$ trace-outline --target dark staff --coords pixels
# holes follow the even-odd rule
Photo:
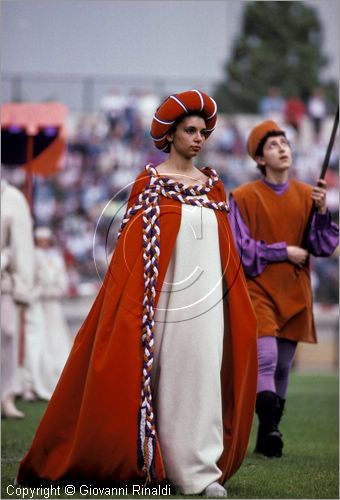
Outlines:
[[[338,127],[339,121],[339,106],[338,104],[337,111],[335,117],[332,131],[330,139],[326,153],[322,167],[321,172],[319,179],[324,179],[329,165],[329,162],[332,149],[334,144],[336,132]],[[322,184],[320,184],[319,187],[322,187]]]
[[[322,166],[321,173],[318,180],[324,180],[329,164],[330,157],[334,143],[337,130],[339,122],[339,104],[338,106],[333,125],[333,127],[329,142],[324,160]],[[311,225],[315,209],[315,203],[313,203],[304,232],[301,247],[307,249],[307,240]],[[318,187],[323,187],[323,183],[318,182]]]

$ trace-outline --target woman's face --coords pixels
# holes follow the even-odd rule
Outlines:
[[[206,139],[206,124],[203,118],[199,116],[187,116],[178,125],[174,133],[170,134],[168,138],[172,145],[171,148],[176,150],[176,152],[187,159],[197,156],[204,144]]]

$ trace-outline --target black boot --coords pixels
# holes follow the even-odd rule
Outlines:
[[[273,391],[262,391],[257,394],[256,405],[256,410],[259,420],[259,427],[255,452],[263,454],[268,457],[281,457],[283,445],[282,436],[278,429],[278,419],[281,418],[283,407],[280,415],[280,406],[279,397]]]
[[[286,400],[283,399],[278,396],[278,400],[279,404],[276,408],[276,422],[277,426],[278,426],[281,420],[285,405]]]

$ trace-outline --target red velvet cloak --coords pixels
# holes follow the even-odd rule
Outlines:
[[[18,484],[40,483],[44,481],[103,481],[107,483],[142,481],[145,474],[139,469],[137,456],[138,436],[138,415],[140,400],[142,360],[141,325],[143,290],[142,220],[139,212],[130,220],[119,239],[102,287],[85,321],[77,335],[68,360],[29,450],[19,466]],[[223,390],[224,450],[218,464],[223,472],[222,483],[240,467],[246,452],[255,404],[257,375],[256,321],[239,258],[235,249],[226,213],[215,211],[218,223],[221,256],[227,293],[224,299],[226,307],[223,365],[221,373]],[[156,288],[161,288],[174,247],[181,219],[181,203],[161,197],[159,278]],[[144,170],[137,179],[130,194],[129,207],[150,179]],[[155,469],[156,479],[161,481],[166,477],[158,440],[156,446]],[[223,184],[220,180],[207,195],[211,200],[226,201]]]

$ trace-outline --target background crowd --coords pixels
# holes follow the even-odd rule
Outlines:
[[[47,226],[51,228],[57,245],[63,253],[69,276],[69,295],[93,293],[99,286],[108,264],[132,182],[140,170],[148,163],[159,164],[163,159],[163,154],[155,148],[149,134],[150,123],[154,112],[163,97],[147,91],[125,93],[113,88],[108,94],[103,96],[100,109],[97,113],[85,114],[70,114],[68,120],[68,142],[63,168],[58,174],[46,178],[34,176],[33,209],[35,226]],[[258,115],[226,115],[220,114],[216,130],[207,144],[204,152],[198,160],[199,164],[211,166],[219,172],[227,190],[254,179],[259,175],[245,151],[246,138],[252,126],[264,118],[274,119],[287,130],[294,154],[294,176],[307,183],[316,184],[328,141],[333,118],[321,88],[316,88],[309,100],[304,102],[296,96],[285,99],[277,87],[271,87],[259,102]],[[312,260],[313,282],[316,302],[338,303],[337,255],[330,258]],[[337,138],[327,176],[328,186],[328,205],[335,220],[338,220],[338,170],[339,146]],[[22,185],[25,175],[21,168],[5,170],[5,175],[13,184]]]

